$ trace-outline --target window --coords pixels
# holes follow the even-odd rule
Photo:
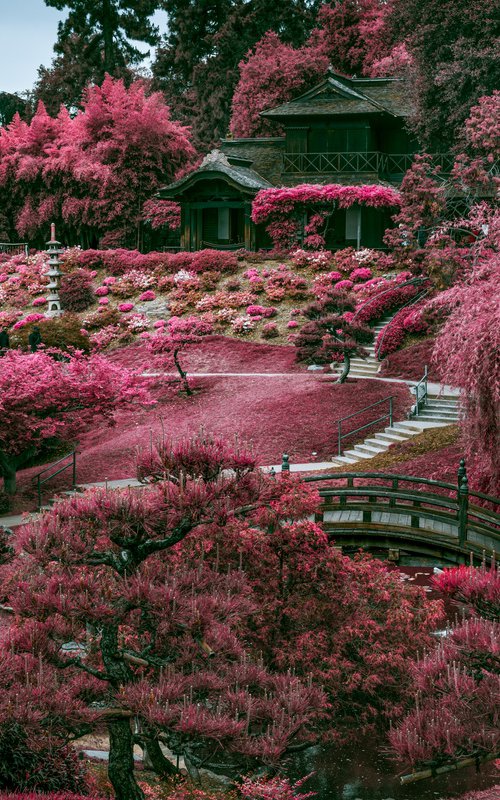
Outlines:
[[[218,208],[218,240],[229,240],[229,208]]]
[[[345,228],[345,240],[355,240],[357,248],[360,248],[361,236],[361,208],[358,206],[354,206],[346,209]]]

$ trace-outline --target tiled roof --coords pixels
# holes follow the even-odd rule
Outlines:
[[[293,116],[323,116],[357,114],[387,113],[393,116],[407,116],[411,111],[403,81],[394,78],[368,79],[349,78],[342,76],[330,69],[327,77],[316,87],[293,100],[261,113],[262,116],[271,119],[281,119]]]
[[[254,170],[247,166],[231,164],[227,156],[218,150],[214,150],[206,156],[200,166],[195,170],[182,178],[159,190],[159,195],[164,199],[181,194],[183,189],[195,182],[202,179],[209,173],[228,177],[231,181],[250,193],[273,186]]]

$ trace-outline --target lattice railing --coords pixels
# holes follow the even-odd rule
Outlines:
[[[283,158],[283,170],[284,174],[337,173],[374,173],[382,177],[399,176],[404,174],[410,167],[414,158],[414,154],[389,154],[378,151],[370,152],[339,152],[329,153],[325,152],[315,153],[284,153]],[[432,157],[434,165],[441,167],[442,173],[447,174],[451,172],[453,165],[453,157],[448,154],[434,154]]]

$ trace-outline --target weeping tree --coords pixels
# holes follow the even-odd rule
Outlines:
[[[373,335],[372,331],[360,322],[354,319],[354,302],[349,294],[330,288],[315,301],[302,310],[302,314],[309,320],[297,335],[294,343],[297,348],[296,360],[309,364],[328,364],[334,361],[343,361],[343,368],[338,379],[339,384],[345,382],[349,374],[351,358],[355,356],[365,357],[367,352],[362,345],[371,342]]]

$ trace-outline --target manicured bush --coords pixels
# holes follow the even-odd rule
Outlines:
[[[121,317],[121,316],[117,308],[108,308],[102,307],[88,314],[83,320],[84,327],[89,330],[96,330],[111,325],[117,324]]]
[[[88,270],[78,269],[68,274],[62,276],[59,292],[62,307],[66,310],[73,311],[84,311],[95,302],[95,296],[92,287],[92,275]]]
[[[122,303],[118,305],[118,310],[123,313],[127,313],[131,311],[134,307],[134,303]]]
[[[54,318],[45,318],[35,321],[40,330],[43,345],[47,348],[55,348],[66,352],[72,349],[88,352],[90,348],[89,337],[81,333],[82,325],[81,321],[76,314],[66,313],[60,317]],[[11,343],[13,347],[19,347],[23,350],[29,350],[28,338],[34,323],[22,327],[13,334]]]
[[[42,741],[29,739],[27,732],[15,721],[0,725],[0,789],[9,791],[58,793],[63,792],[86,793],[85,773],[83,763],[73,748],[50,742],[50,738],[46,738]]]
[[[144,302],[148,302],[152,301],[156,299],[156,295],[154,291],[150,290],[146,290],[146,291],[142,293],[139,297],[139,300]]]
[[[276,323],[271,322],[267,323],[263,326],[261,334],[263,338],[267,339],[272,338],[279,336],[279,331],[277,327]]]

